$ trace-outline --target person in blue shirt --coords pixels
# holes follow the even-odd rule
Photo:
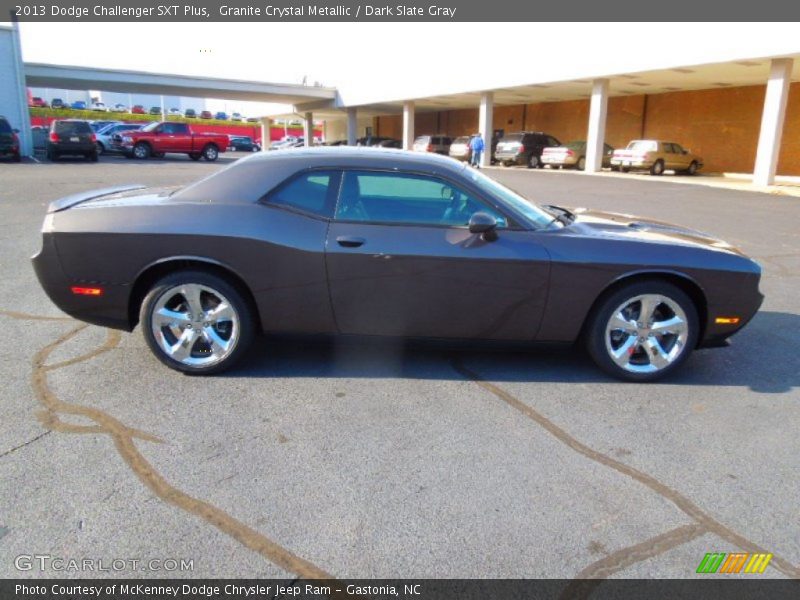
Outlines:
[[[481,157],[485,147],[483,139],[480,132],[472,137],[470,143],[470,147],[472,151],[471,161],[471,165],[477,168],[480,168],[481,161]]]

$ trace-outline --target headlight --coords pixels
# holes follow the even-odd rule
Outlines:
[[[132,142],[132,138],[129,136],[123,136],[122,139],[123,142],[127,142],[128,143]]]

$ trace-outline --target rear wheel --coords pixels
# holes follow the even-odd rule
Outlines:
[[[664,162],[659,159],[652,165],[650,171],[651,175],[659,176],[663,174],[664,170]]]
[[[578,170],[583,171],[585,170],[586,162],[586,161],[585,157],[581,156],[578,160],[576,166]]]
[[[609,295],[594,312],[587,326],[586,348],[597,365],[610,374],[623,380],[644,382],[656,380],[674,371],[686,360],[697,343],[699,324],[697,310],[690,298],[679,288],[667,282],[654,280],[630,284]]]
[[[219,154],[218,150],[216,146],[212,144],[209,144],[203,149],[202,154],[203,158],[208,161],[213,161],[217,160]]]
[[[173,369],[190,374],[212,374],[226,370],[242,357],[254,337],[256,325],[253,310],[240,292],[223,278],[201,271],[184,271],[165,276],[153,286],[143,301],[140,318],[145,339],[151,350],[161,362]]]
[[[93,152],[88,154],[86,157],[90,162],[98,162],[98,155],[97,150]]]
[[[97,142],[96,145],[96,150],[97,154],[103,154],[105,151],[104,145],[100,142]]]
[[[532,153],[529,157],[527,162],[528,168],[538,168],[540,164],[540,162],[539,157]]]
[[[145,159],[149,158],[151,154],[151,150],[149,145],[145,143],[137,143],[133,149],[133,156],[138,159]]]

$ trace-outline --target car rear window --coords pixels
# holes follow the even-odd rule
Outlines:
[[[415,143],[428,143],[431,138],[431,136],[421,136],[415,139]]]
[[[453,141],[453,144],[465,144],[469,142],[471,137],[467,136],[462,136],[457,138]]]
[[[509,134],[501,139],[500,141],[503,142],[520,142],[523,138],[523,134]]]
[[[657,141],[637,140],[629,143],[627,150],[632,150],[641,152],[656,151],[657,149]]]
[[[332,216],[333,209],[332,202],[329,202],[328,194],[329,186],[335,174],[329,171],[309,171],[300,175],[281,186],[267,197],[267,204],[289,207],[294,209],[328,218]]]
[[[11,133],[12,129],[8,121],[4,119],[0,119],[0,133],[5,133],[3,134]]]
[[[83,121],[56,121],[55,133],[70,135],[68,134],[81,134],[92,133],[91,128],[87,122]]]
[[[585,142],[581,141],[573,141],[565,144],[563,145],[567,148],[573,150],[582,150],[585,145]]]

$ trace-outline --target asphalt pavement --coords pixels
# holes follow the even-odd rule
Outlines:
[[[81,162],[0,164],[0,246],[4,275],[0,301],[0,376],[4,389],[0,418],[0,577],[312,577],[692,577],[705,552],[768,552],[775,555],[762,577],[799,577],[800,519],[796,488],[800,464],[800,308],[800,199],[671,183],[671,175],[649,180],[519,168],[487,169],[487,173],[540,203],[590,207],[649,216],[708,231],[742,248],[763,265],[763,309],[727,348],[697,351],[677,375],[660,384],[623,384],[602,374],[581,351],[473,349],[394,341],[262,341],[232,373],[210,378],[185,377],[165,368],[148,352],[140,332],[120,333],[80,324],[59,312],[40,289],[28,260],[41,243],[39,231],[47,202],[70,193],[124,183],[183,184],[208,175],[236,157],[228,156],[213,164],[178,157],[145,162],[103,157],[98,165]],[[103,572],[25,568],[19,556],[142,562]],[[172,561],[191,561],[191,570],[172,569]]]

